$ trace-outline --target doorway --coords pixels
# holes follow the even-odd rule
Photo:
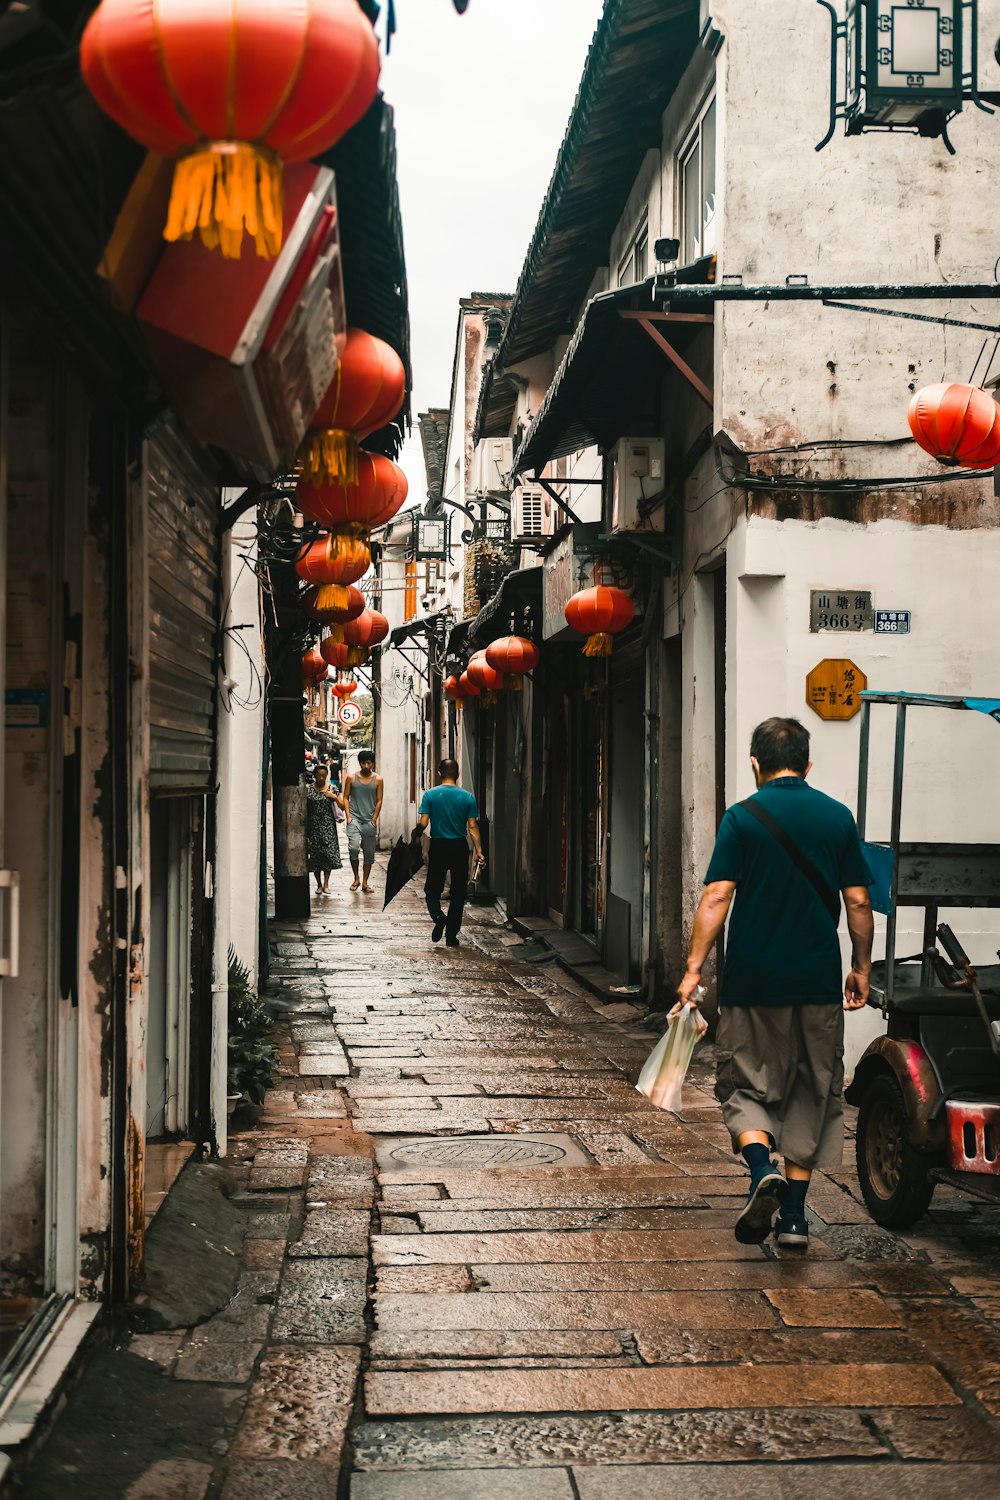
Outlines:
[[[147,1097],[146,1130],[147,1140],[185,1135],[190,1123],[192,1038],[193,838],[195,799],[180,797],[152,798],[150,810],[150,880],[149,1009],[147,1039]]]

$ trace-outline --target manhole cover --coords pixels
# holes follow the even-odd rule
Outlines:
[[[410,1170],[431,1166],[464,1169],[509,1167],[521,1168],[579,1164],[587,1160],[568,1136],[563,1141],[542,1137],[531,1137],[512,1134],[393,1139],[381,1144],[377,1152],[383,1171]]]

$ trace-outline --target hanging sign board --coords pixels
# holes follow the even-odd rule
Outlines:
[[[862,706],[860,695],[867,687],[867,675],[850,659],[823,659],[806,677],[806,703],[821,718],[828,721],[840,721],[852,719]]]

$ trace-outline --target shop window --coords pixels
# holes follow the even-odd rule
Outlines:
[[[680,208],[681,220],[681,264],[689,264],[699,257],[716,251],[716,103],[714,96],[704,108],[679,157]]]
[[[648,223],[645,219],[619,263],[618,274],[618,287],[640,283],[646,278],[648,270]]]
[[[404,622],[409,622],[415,618],[417,610],[417,564],[415,558],[406,560],[404,580]]]

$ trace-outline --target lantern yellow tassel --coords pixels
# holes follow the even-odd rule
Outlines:
[[[367,658],[367,653],[363,648],[353,647],[349,649],[347,656],[347,663],[349,667],[356,667],[364,664]]]
[[[359,476],[358,470],[359,448],[352,434],[344,430],[329,428],[313,432],[305,440],[299,456],[305,478],[312,484],[316,486],[332,482],[347,486],[357,485]]]
[[[219,249],[226,258],[240,259],[244,232],[253,236],[258,257],[272,260],[281,249],[283,212],[281,159],[273,152],[241,142],[214,142],[180,158],[175,165],[170,203],[164,237],[168,242],[191,239],[196,231],[208,249]]]
[[[347,586],[331,584],[319,586],[314,606],[317,611],[346,611],[350,603],[350,595]]]
[[[583,648],[583,654],[588,657],[601,657],[610,655],[612,651],[613,638],[609,633],[601,632],[588,637]]]
[[[522,675],[517,673],[511,673],[504,679],[510,691],[514,693],[523,693],[524,679]]]
[[[343,624],[334,622],[330,624],[327,638],[332,640],[338,644],[343,644],[344,640],[344,633]]]

